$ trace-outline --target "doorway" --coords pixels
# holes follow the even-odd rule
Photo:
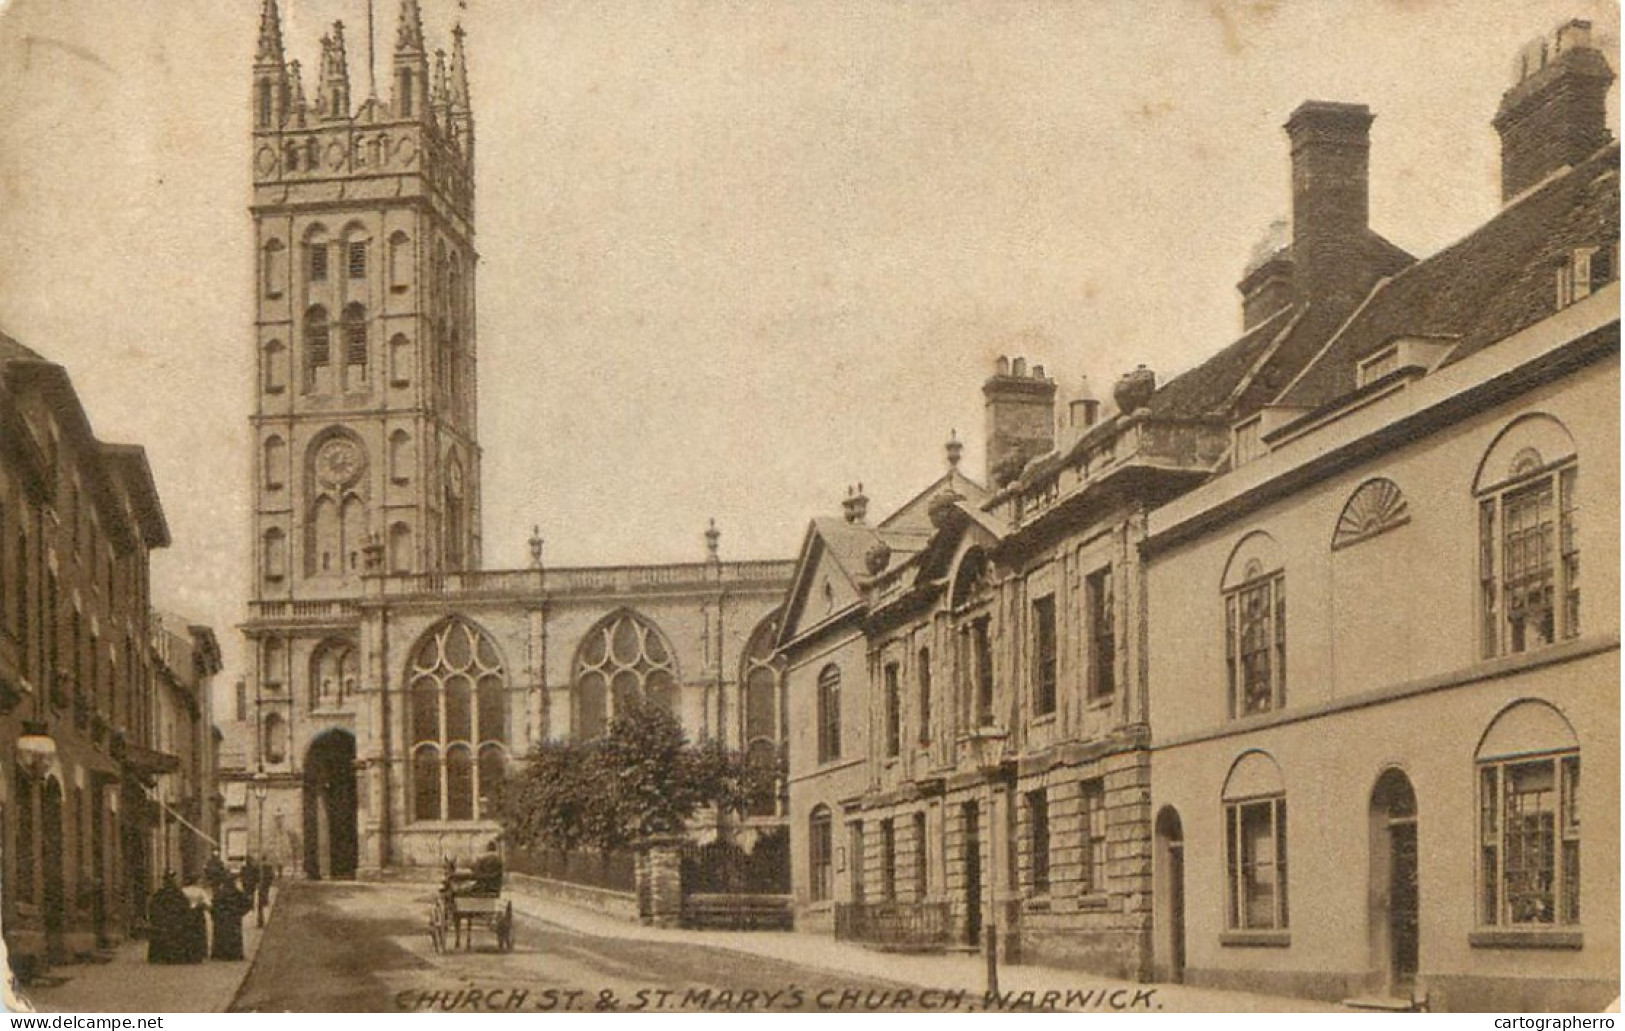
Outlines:
[[[1164,807],[1158,815],[1155,827],[1160,874],[1154,898],[1160,896],[1163,910],[1159,916],[1161,965],[1165,967],[1162,975],[1171,983],[1183,983],[1186,963],[1184,863],[1182,821],[1173,807]]]
[[[979,810],[977,802],[967,802],[962,805],[962,817],[964,829],[964,841],[966,928],[966,943],[972,946],[980,946],[983,921],[982,904],[982,862],[979,827]]]
[[[1408,997],[1414,988],[1419,967],[1419,883],[1417,803],[1412,785],[1402,770],[1389,768],[1379,778],[1371,796],[1372,853],[1370,862],[1374,967],[1385,991],[1395,997]]]
[[[325,731],[312,742],[304,762],[303,809],[305,840],[304,864],[306,876],[312,879],[349,879],[355,876],[358,858],[356,781],[354,763],[356,750],[354,737],[345,730]]]

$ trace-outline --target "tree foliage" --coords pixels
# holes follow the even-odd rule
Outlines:
[[[508,836],[517,844],[572,851],[583,847],[615,852],[648,835],[683,832],[696,813],[709,806],[725,811],[740,809],[764,791],[773,791],[779,771],[750,761],[715,742],[691,743],[678,720],[665,707],[638,698],[623,702],[602,736],[588,741],[548,741],[536,746],[506,791],[504,820]]]

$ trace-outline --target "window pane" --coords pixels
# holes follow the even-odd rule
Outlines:
[[[747,741],[756,738],[777,739],[776,726],[776,678],[772,669],[765,666],[756,666],[748,673],[746,685],[746,722],[745,734]]]
[[[481,818],[491,819],[499,816],[502,810],[506,765],[506,757],[502,748],[492,745],[488,745],[480,750],[479,767],[479,797]]]
[[[446,757],[447,777],[447,803],[446,808],[447,820],[468,820],[473,818],[473,768],[470,753],[466,748],[458,747],[448,750]]]
[[[480,678],[477,690],[479,741],[505,741],[506,707],[501,677],[489,674]]]
[[[418,749],[413,754],[413,818],[420,820],[436,820],[442,817],[440,799],[440,767],[436,750],[431,747]]]
[[[445,741],[470,741],[472,734],[472,685],[466,675],[458,674],[447,678],[445,685],[446,719]]]
[[[600,736],[605,730],[607,685],[602,675],[594,671],[583,675],[577,683],[578,734],[583,740]]]
[[[1504,878],[1508,919],[1513,924],[1551,924],[1555,918],[1555,842],[1557,795],[1553,762],[1545,761],[1505,766],[1505,837]]]

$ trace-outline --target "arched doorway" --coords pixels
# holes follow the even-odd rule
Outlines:
[[[41,828],[43,888],[43,920],[46,932],[48,954],[53,962],[66,958],[66,946],[63,940],[66,918],[66,896],[64,876],[64,852],[63,791],[61,783],[54,775],[46,779],[41,796]]]
[[[312,879],[336,878],[343,879],[355,877],[358,856],[357,831],[357,796],[354,763],[356,750],[354,737],[346,731],[333,729],[320,734],[312,743],[306,755],[304,766],[303,808],[305,843],[305,874]]]
[[[1373,789],[1370,806],[1370,922],[1375,986],[1398,998],[1411,994],[1419,966],[1419,904],[1416,797],[1407,775],[1396,767],[1384,770]]]
[[[1155,823],[1157,875],[1153,897],[1161,901],[1157,917],[1158,937],[1156,950],[1158,975],[1171,983],[1182,983],[1185,969],[1185,889],[1182,821],[1174,807],[1166,806],[1160,810]]]

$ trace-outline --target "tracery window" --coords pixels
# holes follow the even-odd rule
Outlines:
[[[1557,420],[1539,415],[1520,420],[1503,433],[1486,457],[1476,484],[1479,515],[1479,587],[1483,657],[1520,653],[1577,636],[1580,629],[1580,564],[1577,528],[1579,483],[1572,439]]]
[[[760,768],[771,770],[777,767],[783,741],[782,665],[775,659],[774,644],[778,629],[778,617],[776,613],[761,621],[749,640],[742,659],[742,735],[748,762]],[[775,779],[764,785],[764,790],[746,805],[749,815],[774,815],[785,785]]]
[[[640,697],[675,713],[677,672],[669,646],[655,625],[630,611],[620,611],[602,621],[585,635],[577,654],[575,682],[576,729],[578,737],[585,739],[600,736],[621,707]]]
[[[499,811],[507,766],[507,683],[504,667],[489,636],[465,620],[451,617],[426,633],[415,647],[408,668],[409,726],[411,749],[412,818],[416,821],[490,819]]]

